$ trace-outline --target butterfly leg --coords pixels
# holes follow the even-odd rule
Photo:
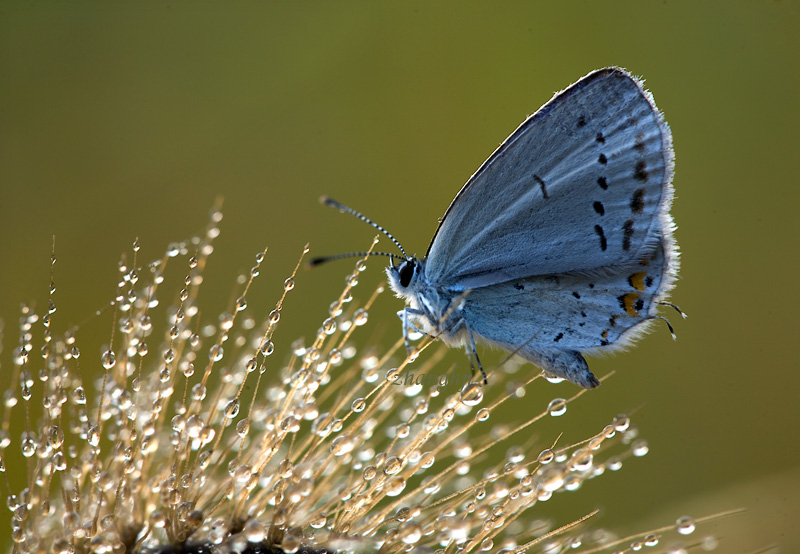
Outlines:
[[[474,377],[475,371],[475,365],[473,365],[473,358],[483,378],[484,385],[488,384],[488,380],[477,353],[476,346],[471,329],[466,319],[461,318],[455,325],[451,332],[454,334],[458,331],[459,327],[463,327],[466,331],[469,341],[469,345],[467,345],[467,355],[470,360],[470,364]],[[470,357],[469,350],[471,348],[471,355]]]
[[[397,312],[398,317],[402,320],[403,334],[404,342],[407,353],[410,357],[411,352],[411,348],[408,335],[409,333],[409,327],[415,331],[422,334],[426,334],[423,330],[419,329],[413,322],[409,321],[409,313],[413,316],[421,316],[425,315],[423,311],[416,309],[407,307],[402,310]]]

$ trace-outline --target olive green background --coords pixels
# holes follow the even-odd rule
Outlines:
[[[325,193],[362,210],[393,232],[410,253],[424,254],[439,217],[464,181],[522,120],[560,90],[595,68],[618,64],[643,77],[672,128],[676,153],[674,214],[683,267],[673,299],[690,315],[686,321],[668,312],[679,337],[674,343],[663,325],[628,353],[590,361],[597,375],[617,374],[570,409],[563,423],[573,439],[598,431],[616,412],[631,411],[652,448],[649,456],[536,510],[570,518],[603,507],[601,524],[628,530],[669,523],[685,512],[700,515],[742,506],[750,509],[726,528],[729,551],[776,543],[797,547],[800,418],[798,410],[800,320],[797,301],[800,114],[800,3],[767,1],[637,2],[503,2],[93,3],[5,2],[0,9],[0,312],[5,322],[0,383],[5,387],[20,300],[46,305],[52,235],[56,235],[57,330],[85,319],[114,295],[117,259],[138,235],[145,260],[157,258],[168,243],[201,231],[216,196],[223,195],[225,218],[200,301],[211,315],[229,306],[235,275],[250,266],[258,249],[270,247],[263,273],[249,304],[269,310],[306,241],[317,255],[367,248],[375,231],[316,202]],[[279,340],[313,334],[353,263],[349,261],[301,272],[285,310]],[[380,298],[372,318],[388,345],[399,336],[398,301],[387,293]],[[375,260],[362,278],[357,296],[366,299],[381,279],[382,260]],[[536,386],[538,398],[572,394],[574,386]],[[108,321],[96,328],[107,337]]]

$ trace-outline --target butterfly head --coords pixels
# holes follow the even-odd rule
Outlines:
[[[399,296],[407,297],[411,291],[419,287],[419,280],[424,277],[424,265],[423,261],[413,257],[404,258],[398,265],[389,265],[386,270],[390,286]]]

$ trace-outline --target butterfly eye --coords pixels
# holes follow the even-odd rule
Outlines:
[[[407,287],[410,283],[414,273],[415,265],[415,261],[412,259],[403,262],[400,266],[398,270],[398,274],[400,279],[400,283],[403,288]]]

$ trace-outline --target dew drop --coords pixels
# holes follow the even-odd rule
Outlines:
[[[244,535],[250,543],[256,544],[262,542],[266,535],[266,528],[264,524],[257,519],[249,519],[244,526]]]
[[[362,326],[367,323],[368,319],[368,314],[366,310],[362,309],[355,310],[353,317],[353,323],[357,326]]]
[[[232,399],[234,400],[229,401],[226,406],[224,411],[225,415],[228,419],[234,419],[238,415],[239,411],[239,403],[237,399]]]
[[[551,463],[555,459],[555,454],[553,450],[549,449],[546,449],[541,452],[537,458],[537,463],[544,465]]]
[[[483,389],[481,385],[474,383],[469,383],[462,388],[460,395],[460,400],[464,405],[472,407],[478,405],[483,399]]]
[[[403,462],[401,458],[395,457],[391,457],[386,460],[384,466],[384,470],[383,470],[386,475],[395,475],[401,470],[403,466]]]
[[[654,534],[649,534],[644,537],[644,545],[648,547],[653,547],[659,544],[659,535],[652,533]]]
[[[696,528],[696,525],[694,519],[688,516],[681,516],[676,522],[676,529],[678,533],[684,535],[688,535],[694,532]]]
[[[73,390],[72,395],[74,403],[80,405],[86,405],[86,398],[85,391],[83,386],[78,386]]]
[[[331,318],[328,318],[324,320],[322,327],[323,330],[326,335],[330,335],[334,333],[336,329],[336,324],[335,320]]]
[[[346,454],[352,451],[355,447],[355,442],[346,435],[342,435],[333,440],[331,444],[330,450],[333,455],[337,456],[341,456]]]
[[[558,417],[563,415],[567,410],[567,401],[562,398],[556,398],[551,401],[548,405],[547,410],[549,414],[553,417]]]
[[[422,538],[422,529],[421,525],[413,521],[405,521],[398,526],[397,531],[397,537],[405,544],[412,545],[417,543]]]
[[[616,416],[613,421],[612,424],[618,432],[624,432],[629,428],[630,424],[630,420],[627,415],[622,414]]]
[[[104,352],[101,358],[102,364],[105,369],[108,370],[112,369],[116,363],[116,358],[114,353],[112,350],[108,350]]]
[[[365,408],[366,406],[366,402],[364,398],[356,398],[358,399],[354,400],[351,407],[354,412],[358,413],[362,412]]]
[[[631,448],[632,454],[637,457],[641,457],[645,455],[649,452],[649,446],[645,440],[640,439],[634,442]]]

